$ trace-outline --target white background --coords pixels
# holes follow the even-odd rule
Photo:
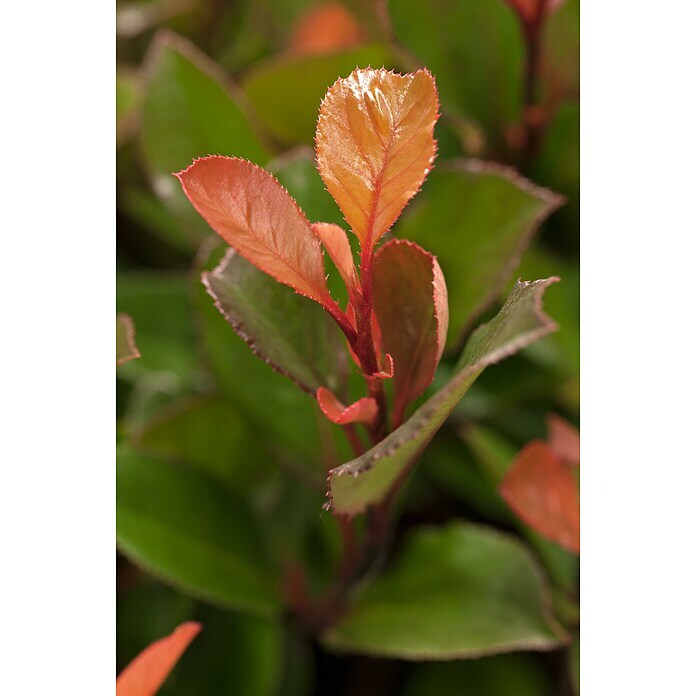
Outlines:
[[[4,639],[0,661],[0,694],[113,694],[115,651],[114,349],[115,273],[115,32],[113,4],[82,0],[76,2],[12,3],[4,7],[0,62],[1,79],[0,263],[0,617]],[[696,150],[694,89],[696,66],[696,10],[687,2],[607,2],[584,0],[582,11],[582,572],[582,690],[586,696],[696,693],[693,673],[696,571],[695,324]]]

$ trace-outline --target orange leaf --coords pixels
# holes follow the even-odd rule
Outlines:
[[[171,634],[153,643],[140,653],[119,675],[116,682],[116,696],[151,696],[156,693],[191,642],[200,631],[203,626],[194,622],[186,622],[177,627]]]
[[[323,304],[329,300],[320,241],[313,231],[307,218],[287,192],[270,173],[245,160],[220,156],[211,156],[197,160],[186,169],[176,175],[181,182],[185,193],[195,208],[214,230],[243,257],[263,271],[302,294]]]
[[[290,40],[290,49],[299,54],[322,54],[349,48],[364,42],[365,36],[362,28],[341,3],[327,2],[310,8],[299,17],[293,28]]]
[[[321,222],[312,224],[312,228],[315,233],[320,239],[324,247],[334,263],[339,273],[343,279],[348,289],[350,289],[354,286],[356,279],[356,271],[352,252],[346,232],[340,226],[330,223],[324,223]]]
[[[526,444],[518,454],[500,486],[500,493],[507,503],[523,521],[545,537],[576,553],[580,551],[580,516],[579,493],[577,481],[572,472],[568,470],[559,456],[544,441],[536,440]]]
[[[381,332],[383,349],[390,353],[394,361],[394,387],[393,428],[401,423],[406,407],[423,393],[432,381],[445,346],[449,314],[445,280],[436,258],[416,244],[405,240],[392,240],[379,249],[375,256],[374,285],[374,306]]]
[[[572,466],[579,466],[580,460],[580,436],[578,431],[568,422],[556,415],[550,414],[547,418],[548,444],[564,462],[566,464]]]
[[[419,189],[431,168],[436,152],[433,130],[438,116],[438,98],[434,81],[429,71],[423,70],[403,76],[381,69],[357,69],[347,78],[338,80],[329,90],[321,105],[316,137],[316,146],[318,167],[327,188],[338,204],[346,220],[359,239],[363,248],[372,248],[396,220],[407,203]]]
[[[337,424],[347,424],[357,422],[366,424],[368,427],[373,424],[378,413],[378,409],[377,402],[371,397],[364,397],[347,407],[328,389],[320,386],[316,393],[317,400],[322,411],[328,419]]]

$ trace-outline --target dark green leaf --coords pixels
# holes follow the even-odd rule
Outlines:
[[[209,229],[188,202],[172,174],[187,167],[195,158],[212,154],[226,154],[248,159],[258,164],[264,164],[268,159],[268,152],[252,128],[243,105],[243,97],[236,91],[220,68],[184,39],[162,30],[155,38],[145,62],[146,83],[144,92],[141,139],[145,163],[151,177],[154,190],[186,224],[192,249],[209,234]]]
[[[535,654],[516,653],[482,658],[477,660],[466,660],[441,663],[428,663],[415,666],[408,680],[403,696],[431,696],[435,694],[447,695],[463,693],[469,696],[551,696],[554,692],[548,675],[543,665]]]
[[[558,279],[551,278],[532,282],[518,282],[501,310],[493,320],[477,329],[468,342],[457,365],[454,375],[447,384],[427,401],[400,427],[362,456],[331,471],[329,478],[329,497],[336,512],[354,515],[383,500],[398,480],[408,472],[470,386],[484,369],[523,348],[556,329],[555,325],[542,311],[541,302],[544,289]]]
[[[320,385],[335,390],[339,388],[342,374],[347,368],[346,355],[340,330],[325,310],[315,302],[298,294],[254,266],[230,248],[221,263],[212,271],[203,273],[202,281],[220,312],[255,354],[278,372],[292,379],[300,388],[313,393]]]
[[[542,577],[531,556],[522,545],[513,538],[485,528],[461,523],[453,523],[441,528],[421,528],[410,535],[393,566],[361,593],[343,617],[324,637],[326,644],[335,649],[406,659],[437,660],[473,657],[517,650],[547,650],[555,648],[566,636],[549,611],[548,593]]]
[[[277,138],[287,143],[311,143],[314,135],[320,103],[327,90],[338,77],[345,77],[357,66],[382,66],[386,60],[385,50],[376,45],[329,55],[302,57],[291,57],[285,56],[270,59],[252,70],[244,82],[245,92],[268,128]]]
[[[497,299],[515,270],[530,239],[544,219],[560,205],[561,199],[550,191],[535,186],[508,167],[471,160],[456,160],[436,168],[426,182],[422,193],[407,209],[395,228],[396,235],[416,242],[435,255],[442,266],[448,289],[450,317],[449,345],[455,345],[462,330],[470,330],[481,313]]]
[[[127,556],[147,570],[196,597],[225,606],[265,616],[275,614],[280,607],[273,575],[264,556],[259,537],[258,525],[243,499],[235,497],[201,472],[152,457],[137,454],[126,449],[119,449],[117,466],[117,538],[119,547]]]
[[[522,103],[522,75],[524,60],[522,37],[515,13],[501,0],[410,0],[406,2],[390,3],[389,10],[392,17],[397,39],[416,55],[416,59],[409,69],[421,66],[428,67],[435,76],[443,107],[480,121],[485,126],[494,145],[501,147],[505,127],[520,120]]]

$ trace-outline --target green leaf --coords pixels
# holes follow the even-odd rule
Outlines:
[[[552,278],[530,282],[517,282],[506,303],[495,318],[481,327],[471,336],[456,366],[454,375],[447,384],[422,405],[406,422],[365,454],[329,472],[329,496],[333,509],[338,513],[353,515],[363,512],[367,507],[378,503],[386,497],[400,478],[406,475],[435,434],[481,372],[487,367],[507,357],[556,329],[556,325],[542,312],[541,301],[545,288],[559,279]]]
[[[246,94],[271,133],[286,144],[311,143],[314,135],[320,103],[327,90],[337,78],[347,76],[356,66],[383,65],[387,59],[384,49],[376,45],[328,55],[303,57],[291,57],[285,56],[269,59],[250,72],[243,85]]]
[[[427,663],[416,665],[409,676],[403,696],[431,696],[435,694],[457,694],[462,692],[470,696],[551,696],[554,692],[548,671],[535,654],[514,653],[476,659],[438,663]]]
[[[422,193],[407,209],[395,228],[396,235],[416,242],[435,255],[440,263],[446,279],[449,298],[450,321],[449,346],[455,345],[462,331],[470,330],[481,315],[499,296],[518,265],[529,241],[540,225],[561,203],[561,199],[550,191],[535,186],[508,167],[474,160],[454,160],[435,169],[425,184]]]
[[[405,659],[438,660],[476,657],[515,650],[548,650],[557,647],[567,637],[550,613],[547,592],[543,578],[527,550],[515,539],[483,527],[455,522],[439,528],[422,528],[410,534],[393,566],[364,590],[342,618],[324,636],[325,643],[332,649]]]
[[[141,88],[139,75],[129,67],[121,67],[117,70],[116,81],[116,124],[117,144],[121,145],[132,135],[137,125],[137,118]]]
[[[478,120],[485,126],[494,145],[500,147],[504,145],[503,131],[509,125],[520,120],[522,105],[522,75],[524,60],[523,40],[517,19],[511,9],[501,0],[409,0],[409,2],[393,2],[389,7],[397,39],[416,55],[416,62],[408,68],[428,67],[435,76],[443,108]]]
[[[273,615],[281,608],[272,572],[263,554],[256,521],[242,498],[237,498],[199,471],[121,448],[118,452],[117,471],[117,539],[120,550],[145,569],[196,597],[224,606],[264,616]]]
[[[345,360],[340,365],[341,357],[346,355],[340,330],[325,310],[315,302],[298,294],[254,266],[230,248],[221,263],[212,271],[203,273],[202,281],[220,312],[255,354],[278,372],[290,378],[301,388],[312,394],[322,385],[336,390],[347,367]]]
[[[209,228],[191,207],[172,174],[187,167],[194,158],[214,154],[228,154],[248,159],[259,164],[265,164],[269,156],[266,148],[252,128],[243,103],[243,97],[231,84],[222,70],[183,38],[164,30],[157,34],[145,59],[145,87],[143,101],[141,140],[144,159],[155,191],[170,208],[185,222],[192,250],[209,234]]]
[[[214,237],[201,247],[197,269],[193,279],[200,341],[204,358],[221,391],[263,432],[267,442],[283,456],[287,456],[286,450],[301,456],[303,465],[318,471],[320,450],[319,421],[320,415],[314,399],[285,377],[273,371],[270,366],[259,360],[238,336],[217,309],[200,280],[201,271],[211,270],[218,265],[227,248]]]
[[[144,424],[134,439],[133,445],[140,450],[156,455],[174,459],[190,466],[243,493],[253,490],[274,470],[265,447],[253,434],[247,419],[232,404],[218,396],[183,398],[162,411]]]
[[[118,366],[130,360],[141,357],[135,341],[135,330],[133,322],[130,316],[124,313],[119,313],[116,318],[116,364]]]

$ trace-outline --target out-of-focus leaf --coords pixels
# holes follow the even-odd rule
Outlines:
[[[287,450],[299,455],[307,466],[320,471],[319,455],[320,451],[319,419],[323,419],[314,399],[285,377],[273,371],[271,367],[257,358],[215,307],[200,278],[201,271],[212,271],[220,262],[225,252],[223,245],[211,246],[218,241],[214,238],[201,249],[199,262],[193,279],[199,334],[203,357],[222,392],[263,432],[268,443],[280,452]]]
[[[580,696],[581,693],[580,688],[580,638],[579,634],[576,634],[569,649],[568,658],[569,671],[571,682],[575,696]]]
[[[184,398],[163,410],[144,424],[133,440],[134,446],[150,454],[167,457],[185,463],[246,494],[252,486],[258,486],[275,467],[263,445],[252,433],[248,420],[229,401],[217,396]]]
[[[530,165],[528,172],[535,182],[553,189],[567,197],[567,203],[549,220],[546,238],[555,248],[576,254],[579,244],[579,221],[580,217],[579,198],[580,176],[580,123],[579,106],[575,104],[561,107],[545,132],[539,152]]]
[[[196,366],[192,318],[187,293],[187,280],[185,274],[155,271],[120,272],[117,287],[117,311],[129,314],[138,329],[138,346],[141,356],[138,360],[129,362],[119,370],[119,377],[135,380],[153,373],[159,373],[180,384],[190,381]]]
[[[345,351],[340,331],[327,312],[308,299],[300,296],[260,271],[233,250],[229,250],[220,265],[212,271],[203,274],[202,280],[220,312],[255,354],[280,373],[288,377],[304,390],[313,393],[320,385],[338,389],[341,379],[341,371],[346,369],[345,359],[342,366],[339,358]]]
[[[552,450],[545,442],[538,440],[529,443],[521,450],[502,481],[500,489],[502,496],[510,506],[524,521],[541,534],[575,553],[580,552],[580,510],[577,480],[557,453]]]
[[[173,677],[171,686],[161,696],[191,696],[202,694],[253,696],[275,696],[282,676],[283,629],[278,622],[253,616],[247,616],[202,604],[195,617],[206,627],[192,646]]]
[[[260,544],[258,525],[243,498],[237,498],[202,472],[150,456],[141,455],[126,449],[119,449],[117,466],[117,541],[121,551],[142,567],[194,596],[225,606],[265,616],[276,614],[280,605],[273,576]]]
[[[533,23],[539,15],[542,10],[547,15],[556,10],[566,0],[549,0],[544,2],[544,7],[542,7],[542,0],[506,0],[507,4],[513,8],[519,15],[524,23]]]
[[[544,23],[541,54],[542,64],[542,76],[547,92],[547,99],[553,104],[567,102],[577,102],[579,98],[580,82],[580,0],[565,0],[561,3],[553,2],[557,6]],[[579,159],[576,155],[575,164],[579,165]]]
[[[334,423],[342,425],[353,423],[361,423],[371,426],[374,422],[378,414],[378,405],[374,398],[370,397],[364,397],[353,403],[348,406],[346,406],[329,390],[321,386],[317,392],[317,401],[322,411],[326,417]]]
[[[195,8],[199,0],[131,0],[127,2],[118,2],[116,14],[116,30],[118,36],[128,39],[161,25],[175,17]]]
[[[580,462],[580,436],[578,430],[565,420],[554,414],[549,414],[547,421],[548,440],[550,448],[563,460],[565,464],[572,466],[578,466]]]
[[[400,427],[363,455],[331,471],[329,478],[329,496],[333,509],[339,513],[354,515],[362,512],[369,506],[380,502],[390,491],[396,481],[412,468],[420,455],[475,380],[485,368],[505,358],[556,329],[556,325],[543,312],[541,305],[545,288],[558,279],[552,278],[531,282],[518,282],[501,310],[495,318],[478,329],[470,338],[455,369],[455,374],[445,386],[427,401]]]
[[[494,147],[504,147],[502,135],[507,126],[518,121],[521,117],[524,52],[522,37],[517,17],[503,0],[409,0],[409,2],[392,2],[389,6],[397,39],[416,55],[415,64],[428,67],[436,78],[443,107],[475,119],[485,126]]]
[[[141,356],[135,341],[135,330],[133,322],[130,316],[124,313],[119,313],[116,318],[116,365],[118,366],[130,360],[135,359]]]
[[[272,58],[256,67],[250,72],[243,85],[247,96],[273,135],[288,144],[311,143],[315,130],[318,110],[325,93],[339,75],[346,75],[358,65],[383,65],[387,60],[385,50],[376,44],[358,49],[322,56]]]
[[[455,522],[439,528],[422,528],[410,534],[393,566],[358,595],[343,617],[323,636],[327,645],[335,649],[404,659],[425,660],[473,657],[517,650],[548,650],[557,647],[567,637],[550,612],[546,587],[541,574],[530,555],[521,544],[512,538],[482,527]]]
[[[431,696],[435,694],[447,695],[463,693],[469,696],[553,696],[553,685],[543,665],[534,654],[515,653],[488,657],[475,660],[466,660],[438,663],[428,663],[415,666],[408,679],[403,696]]]
[[[218,156],[211,156],[198,160],[177,175],[189,200],[200,214],[221,237],[251,263],[280,282],[292,287],[298,292],[320,303],[327,303],[328,297],[321,244],[305,215],[286,191],[271,174],[256,165],[243,159]]]
[[[374,308],[380,328],[383,348],[394,359],[394,398],[392,415],[394,427],[400,425],[408,405],[423,394],[434,378],[435,372],[445,346],[449,318],[446,284],[437,259],[416,244],[405,240],[391,240],[381,247],[375,255],[374,268]]]
[[[340,207],[347,222],[365,248],[372,248],[392,225],[408,202],[419,189],[431,168],[436,152],[433,130],[438,116],[438,98],[434,80],[426,70],[403,76],[384,70],[356,69],[346,78],[337,80],[329,90],[321,105],[316,137],[317,162],[319,171],[328,189]]]
[[[461,331],[473,328],[475,320],[497,299],[517,266],[530,239],[540,225],[562,202],[553,192],[537,187],[505,166],[471,160],[456,160],[437,168],[426,183],[423,192],[407,210],[395,229],[396,235],[415,241],[438,257],[447,283],[451,325],[449,345],[455,344]]]
[[[116,684],[116,696],[154,696],[192,640],[201,630],[201,625],[194,622],[188,622],[181,625],[171,634],[150,645],[127,666],[117,679]]]
[[[362,43],[365,38],[365,34],[361,26],[342,4],[338,2],[322,2],[307,9],[296,21],[292,29],[289,44],[290,50],[296,54],[323,54],[348,49]]]
[[[167,31],[161,31],[156,36],[145,60],[145,77],[141,137],[142,149],[154,190],[185,224],[191,247],[195,248],[209,233],[207,226],[190,207],[172,174],[187,167],[194,158],[220,153],[238,156],[263,164],[268,160],[268,152],[252,128],[243,105],[243,97],[234,89],[220,69],[187,41]]]
[[[121,144],[132,135],[137,125],[137,118],[141,87],[139,75],[134,70],[124,67],[118,67],[116,78],[116,128],[117,144]]]

